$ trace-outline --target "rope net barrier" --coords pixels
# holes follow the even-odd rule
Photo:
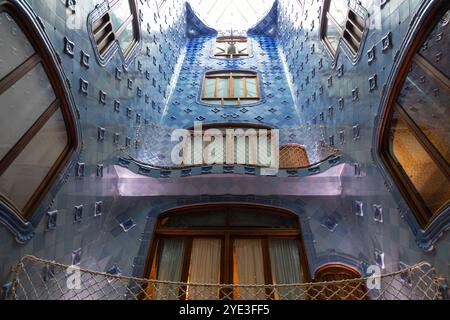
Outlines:
[[[143,279],[88,270],[30,256],[24,256],[13,269],[12,286],[7,298],[11,300],[434,300],[439,299],[439,291],[440,279],[437,275],[434,268],[427,262],[422,262],[395,272],[382,275],[356,279],[316,283],[257,285],[196,284]]]

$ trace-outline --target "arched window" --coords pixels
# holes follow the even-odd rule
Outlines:
[[[19,13],[13,5],[7,4],[0,6],[0,41],[2,45],[2,63],[0,63],[0,199],[18,214],[27,219],[36,207],[61,169],[65,164],[76,144],[76,139],[74,126],[64,91],[56,74],[55,68],[42,45],[36,40],[40,38],[30,26],[26,26]]]
[[[327,265],[317,270],[315,276],[315,282],[319,283],[324,281],[328,283],[322,287],[314,287],[315,291],[310,293],[311,296],[316,297],[315,300],[367,300],[367,287],[361,282],[338,284],[333,285],[328,282],[332,282],[357,279],[361,279],[361,274],[357,271],[346,266],[333,264],[334,265]]]
[[[180,298],[190,300],[223,298],[225,295],[234,299],[265,299],[268,295],[257,288],[228,292],[218,292],[217,288],[210,288],[189,286],[189,283],[250,285],[279,284],[297,284],[308,279],[308,269],[304,251],[298,218],[291,213],[278,209],[240,205],[216,205],[185,208],[163,214],[158,221],[148,261],[146,277],[151,279],[187,283],[187,288],[182,292],[161,289],[151,293],[153,299],[176,299]],[[267,294],[289,299],[289,289],[279,288],[277,292]]]
[[[423,228],[427,227],[433,219],[449,207],[450,197],[450,170],[449,166],[450,148],[450,109],[449,105],[450,95],[450,59],[447,53],[450,29],[449,23],[450,15],[450,4],[446,0],[438,4],[428,23],[424,24],[406,56],[405,61],[394,84],[383,121],[380,148],[381,156],[403,196],[408,203]]]
[[[202,101],[213,104],[228,105],[240,105],[251,104],[259,101],[261,96],[259,84],[259,78],[257,72],[237,70],[230,70],[226,71],[216,71],[205,73],[202,92]]]
[[[240,36],[225,36],[223,37],[217,37],[216,40],[215,53],[213,54],[217,57],[233,58],[237,58],[249,56],[248,38]]]

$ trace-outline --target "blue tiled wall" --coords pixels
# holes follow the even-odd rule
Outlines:
[[[424,259],[434,263],[441,273],[445,275],[450,274],[449,263],[450,246],[448,233],[439,238],[435,246],[424,248],[432,251],[427,253],[416,243],[413,229],[406,219],[411,217],[398,208],[402,206],[393,196],[389,190],[381,173],[383,169],[374,162],[374,148],[373,137],[384,86],[395,62],[395,58],[410,26],[411,21],[423,1],[417,0],[389,1],[382,7],[380,1],[364,0],[360,3],[369,13],[367,40],[363,44],[361,59],[354,65],[341,49],[335,66],[319,37],[320,17],[323,1],[305,1],[306,5],[302,9],[297,0],[280,0],[279,5],[278,33],[279,44],[289,66],[291,84],[294,88],[295,100],[299,107],[301,122],[313,126],[319,122],[320,114],[324,114],[323,124],[325,137],[334,136],[339,149],[348,157],[350,165],[357,164],[356,175],[354,169],[343,173],[343,196],[337,201],[306,201],[311,207],[307,211],[311,218],[309,223],[314,237],[316,256],[323,257],[339,252],[356,258],[361,257],[373,264],[376,251],[385,252],[387,270],[398,270],[400,262],[413,263]],[[382,207],[384,219],[382,223],[374,221],[374,205]],[[391,32],[392,47],[382,54],[382,40]],[[331,217],[332,224],[338,224],[332,232],[323,227],[324,216]],[[357,201],[362,203],[364,216],[360,217],[355,214],[355,206]],[[367,52],[373,48],[376,52],[376,60],[369,65]],[[369,78],[377,75],[377,87],[373,90],[369,89]],[[354,140],[353,129],[355,125],[360,125],[360,136]],[[352,98],[354,90],[358,90],[359,96],[355,102]],[[344,135],[344,141],[340,141],[340,134]]]
[[[127,70],[123,69],[121,57],[117,53],[105,67],[101,67],[96,61],[93,47],[88,37],[87,16],[104,0],[91,0],[75,1],[49,0],[43,1],[31,0],[14,2],[30,6],[37,17],[36,23],[43,26],[60,60],[79,114],[82,151],[76,162],[85,164],[85,177],[76,177],[75,170],[68,172],[68,178],[53,201],[44,203],[48,211],[58,211],[55,230],[47,230],[48,218],[44,216],[35,231],[34,238],[25,244],[18,244],[10,232],[0,225],[0,282],[4,283],[9,276],[11,266],[23,255],[30,254],[70,264],[73,250],[82,249],[81,261],[83,266],[104,271],[116,261],[130,273],[133,258],[137,253],[137,242],[140,235],[140,228],[147,212],[138,210],[139,200],[120,199],[114,170],[118,151],[124,147],[128,136],[133,143],[139,126],[136,122],[136,115],[141,114],[141,124],[161,121],[162,112],[178,60],[186,43],[186,8],[182,2],[169,0],[158,10],[155,0],[136,0],[141,31],[141,45],[138,54]],[[137,226],[125,234],[120,225],[131,217]],[[74,209],[83,205],[83,219],[79,222],[74,222]],[[81,78],[88,83],[87,94],[80,93]],[[95,204],[102,202],[101,216],[94,217]],[[82,65],[81,60],[82,51],[90,57],[88,66]],[[104,141],[98,141],[98,128],[106,128]],[[73,45],[73,55],[67,54],[66,45],[68,41]],[[104,165],[103,177],[97,175],[97,165]],[[120,102],[120,112],[114,112],[115,100]],[[107,95],[104,103],[100,101],[100,90]],[[118,144],[113,143],[115,133],[119,134]]]
[[[168,1],[159,13],[153,1],[136,1],[143,18],[141,25],[143,39],[141,51],[127,73],[123,70],[121,81],[116,78],[116,68],[121,69],[121,60],[117,56],[104,68],[98,67],[87,33],[86,18],[99,1],[77,1],[73,8],[66,8],[66,1],[49,1],[29,1],[34,10],[41,18],[56,50],[60,56],[65,73],[72,86],[72,94],[80,111],[83,139],[83,150],[79,162],[86,162],[86,176],[78,179],[73,171],[48,210],[58,210],[56,229],[47,231],[47,218],[43,219],[36,230],[34,238],[25,245],[18,244],[7,230],[0,226],[0,283],[8,281],[11,266],[23,255],[30,254],[70,264],[73,251],[81,249],[81,267],[104,271],[116,263],[124,274],[141,275],[151,237],[152,227],[159,214],[168,209],[189,204],[215,202],[239,202],[264,204],[290,209],[300,215],[311,271],[327,262],[343,262],[352,264],[363,272],[365,264],[375,264],[375,250],[383,251],[386,257],[386,271],[398,270],[400,262],[409,263],[427,260],[434,264],[442,275],[449,275],[450,235],[444,234],[429,253],[418,247],[410,226],[399,211],[397,202],[386,187],[378,166],[374,164],[370,148],[383,85],[393,65],[395,53],[405,35],[419,0],[390,1],[382,10],[378,1],[360,1],[370,12],[370,28],[361,59],[355,66],[341,53],[337,65],[343,65],[344,74],[338,77],[318,37],[319,11],[323,1],[306,0],[307,7],[300,11],[297,0],[282,0],[278,4],[278,36],[251,34],[253,55],[247,59],[228,61],[211,58],[213,35],[187,38],[186,9],[181,1]],[[243,194],[244,186],[230,187],[230,195],[139,198],[120,196],[119,184],[114,165],[127,136],[133,142],[139,127],[134,120],[137,113],[142,114],[142,122],[170,127],[191,127],[194,121],[200,119],[207,123],[240,122],[261,123],[280,128],[310,126],[313,134],[304,138],[307,144],[335,135],[337,142],[341,130],[345,132],[346,142],[338,147],[350,160],[342,176],[342,196],[316,197],[257,196]],[[256,70],[260,75],[264,100],[260,104],[243,108],[208,106],[199,103],[198,96],[204,72],[219,69],[239,69]],[[373,45],[379,46],[381,40],[390,30],[393,35],[393,48],[370,65],[365,54]],[[74,58],[64,53],[64,36],[75,44]],[[81,67],[79,60],[81,49],[90,55],[90,68]],[[383,207],[383,223],[374,221],[373,204]],[[378,77],[378,89],[369,93],[368,78],[376,73]],[[74,223],[74,208],[83,204],[83,220]],[[87,97],[79,93],[80,77],[89,82]],[[355,124],[362,126],[360,140],[353,140],[352,129]],[[98,127],[106,128],[106,139],[100,142],[97,138]],[[94,216],[95,203],[103,202],[102,216]],[[355,213],[355,201],[361,202],[364,213],[361,217]],[[352,103],[352,89],[359,88],[359,101]],[[98,164],[105,166],[104,177],[96,177]],[[99,103],[99,90],[107,93],[106,104]],[[114,99],[121,102],[120,114],[114,113]],[[113,145],[114,133],[120,133],[120,146]],[[352,169],[355,161],[362,172],[356,176]],[[137,151],[145,151],[149,146],[142,142]],[[344,100],[343,110],[339,109],[339,98]],[[331,75],[334,83],[328,88],[328,79]],[[127,115],[127,107],[132,108],[132,118]],[[321,111],[325,114],[323,123],[319,123]],[[324,67],[318,68],[320,59]],[[127,225],[135,226],[128,231]]]

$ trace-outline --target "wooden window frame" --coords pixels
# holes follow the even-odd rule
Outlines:
[[[259,76],[257,72],[236,70],[226,70],[224,71],[214,71],[208,72],[204,75],[203,82],[202,95],[201,99],[203,102],[214,101],[220,101],[222,107],[225,103],[225,101],[237,101],[237,105],[241,105],[241,101],[245,100],[248,101],[254,101],[256,102],[261,100],[261,94],[259,82]],[[234,79],[244,79],[244,96],[240,97],[234,97]],[[218,90],[219,88],[218,79],[228,79],[228,97],[218,97]],[[255,79],[256,83],[256,97],[247,97],[246,79]],[[206,89],[207,79],[216,79],[215,90],[215,97],[206,97]],[[235,74],[245,74],[245,76],[233,76],[233,72]],[[227,76],[223,75],[225,74],[230,74]]]
[[[156,279],[156,269],[158,264],[159,246],[162,239],[175,238],[184,239],[188,242],[185,248],[181,283],[188,283],[189,267],[189,261],[191,254],[193,240],[198,238],[221,239],[220,284],[233,284],[233,240],[238,239],[261,239],[262,245],[264,264],[264,276],[266,285],[270,285],[273,283],[269,248],[269,241],[274,239],[293,240],[297,240],[300,260],[300,266],[299,275],[303,282],[307,282],[311,281],[305,247],[298,216],[287,210],[257,205],[231,204],[221,205],[199,205],[186,207],[169,211],[160,215],[155,227],[145,267],[144,278],[151,279]],[[279,215],[291,219],[295,223],[295,228],[283,228],[241,227],[230,227],[179,228],[161,227],[161,221],[172,215],[196,213],[204,211],[210,211],[215,209],[225,211],[228,225],[229,219],[230,209],[237,209],[242,210],[242,215],[246,214],[245,209],[260,209],[268,213]],[[228,292],[220,292],[220,298],[232,295]],[[186,296],[182,295],[181,300],[186,300]],[[270,292],[267,293],[272,296]]]
[[[340,35],[340,42],[344,42],[354,57],[356,57],[360,51],[363,45],[363,37],[365,30],[366,26],[366,22],[364,18],[360,16],[357,12],[348,6],[347,7],[347,14],[346,27],[343,29],[338,23],[334,17],[329,13],[330,5],[332,0],[325,0],[323,8],[324,12],[322,14],[321,28],[320,35],[321,40],[329,54],[335,60],[339,46],[335,49],[334,49],[331,43],[328,39],[326,30],[327,30],[328,21],[331,21],[338,31]],[[347,29],[349,24],[355,28],[360,28],[349,17],[351,15],[364,21],[363,31],[361,29],[361,38],[358,43],[358,47],[356,48],[353,47],[347,38],[350,37],[357,41],[353,35],[354,34]]]
[[[15,21],[34,49],[34,54],[13,70],[0,81],[0,95],[20,80],[30,71],[38,65],[41,64],[51,85],[55,95],[55,99],[44,112],[40,115],[38,119],[0,161],[0,178],[13,163],[25,148],[57,111],[61,110],[64,120],[67,136],[67,144],[63,151],[54,163],[46,176],[39,186],[30,198],[23,209],[18,208],[13,201],[0,193],[0,200],[6,203],[21,218],[28,221],[44,196],[55,181],[59,172],[63,169],[76,147],[77,143],[77,138],[75,125],[66,96],[64,87],[61,85],[56,68],[51,59],[43,42],[39,41],[40,37],[34,28],[30,28],[27,21],[22,15],[16,7],[7,3],[0,5],[0,13],[6,12]]]
[[[123,54],[125,60],[127,60],[138,44],[140,40],[139,37],[139,24],[136,4],[134,0],[109,0],[109,10],[103,13],[100,17],[93,21],[92,26],[93,24],[93,37],[95,42],[96,48],[101,58],[105,58],[108,54],[115,42],[117,42],[119,47]],[[130,7],[131,15],[127,18],[125,20],[119,28],[115,32],[110,17],[110,13],[114,8],[121,1],[128,1]],[[103,29],[110,25],[112,26],[111,30],[104,36],[102,42],[106,41],[110,36],[112,39],[101,51],[98,45],[96,37],[96,33],[100,30],[94,28],[95,24],[99,21],[105,19],[107,16],[107,22],[99,29]],[[133,24],[133,40],[127,49],[122,48],[118,41],[121,35],[126,29],[130,24]]]
[[[430,211],[425,202],[421,197],[410,179],[395,159],[395,155],[391,154],[389,136],[394,113],[397,113],[400,118],[407,124],[408,128],[444,175],[449,176],[449,166],[447,161],[425,135],[418,126],[397,101],[412,65],[414,63],[429,76],[432,77],[449,91],[450,85],[449,79],[424,58],[420,54],[420,49],[442,16],[442,12],[446,12],[450,6],[443,2],[435,7],[427,22],[420,29],[412,44],[409,48],[403,63],[400,67],[398,75],[392,86],[392,92],[388,99],[386,110],[383,116],[382,126],[380,131],[379,154],[387,169],[402,195],[415,215],[420,226],[425,229],[449,206],[448,202],[434,213]]]
[[[223,36],[221,37],[217,37],[215,41],[215,43],[214,56],[219,57],[223,57],[232,59],[235,58],[248,57],[250,51],[248,37],[240,36]],[[227,42],[232,42],[245,43],[246,45],[246,53],[230,54],[218,52],[218,44],[225,43],[229,43]]]

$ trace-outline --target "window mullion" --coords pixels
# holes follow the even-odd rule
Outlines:
[[[265,282],[266,285],[272,285],[273,283],[271,263],[270,256],[269,242],[268,237],[266,237],[262,239],[261,240],[263,255],[264,272]],[[266,290],[266,294],[271,297],[272,300],[273,298],[273,293],[268,287]]]
[[[229,79],[228,86],[228,97],[231,98],[235,98],[234,95],[234,79],[232,75],[231,74]]]
[[[448,91],[450,92],[450,80],[439,70],[431,64],[424,58],[419,54],[416,54],[413,59],[413,60],[419,67],[422,70],[428,75],[432,77],[435,80],[443,87]]]
[[[215,85],[215,98],[219,98],[219,94],[218,92],[219,86],[218,82],[219,84],[219,78],[216,78],[215,81],[216,82]]]
[[[184,283],[188,283],[189,278],[190,264],[190,260],[192,252],[193,243],[194,237],[184,239],[185,243],[184,257],[183,261],[181,282]],[[177,297],[181,300],[186,300],[187,286],[183,286],[178,289],[183,291],[181,293],[177,293]]]
[[[0,81],[0,95],[2,94],[18,81],[20,80],[37,65],[41,62],[40,56],[36,53],[30,57],[24,62],[6,76]]]
[[[44,126],[53,115],[59,108],[60,103],[58,99],[55,99],[50,105],[47,109],[38,119],[35,123],[20,139],[1,161],[0,164],[0,177],[21,153],[26,147],[34,137]]]
[[[244,94],[244,98],[248,97],[247,96],[247,78],[244,77],[243,80]]]

